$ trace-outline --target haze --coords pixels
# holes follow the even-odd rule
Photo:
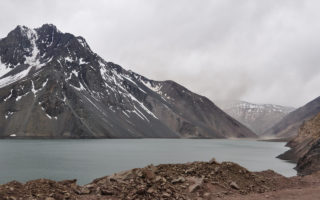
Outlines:
[[[83,36],[87,41],[93,50],[105,59],[153,79],[160,80],[175,80],[193,91],[206,96],[215,101],[238,99],[256,103],[271,103],[298,107],[319,96],[320,82],[320,62],[318,53],[320,49],[320,2],[315,0],[311,1],[285,0],[281,1],[231,0],[191,0],[187,1],[177,0],[172,1],[156,0],[135,0],[125,1],[119,0],[97,1],[62,0],[56,1],[30,0],[13,0],[11,1],[1,1],[1,14],[0,38],[4,37],[18,25],[25,25],[32,28],[38,27],[45,23],[55,24],[61,31]]]

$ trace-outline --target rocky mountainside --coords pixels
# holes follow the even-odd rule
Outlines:
[[[235,137],[256,137],[253,132],[226,114],[207,98],[194,93],[172,81],[154,81],[133,72],[125,70],[120,66],[111,62],[107,62],[91,50],[84,38],[61,32],[53,25],[46,24],[39,28],[33,29],[23,26],[18,26],[0,41],[0,137],[22,137],[111,138],[119,138],[164,137],[169,138],[192,137],[216,138]]]
[[[278,157],[280,158],[297,162],[297,170],[300,175],[307,175],[320,170],[320,113],[308,121],[303,123],[299,130],[299,134],[286,145],[292,148],[280,156]]]
[[[220,104],[221,109],[240,122],[245,125],[253,131],[258,135],[260,135],[268,129],[272,127],[275,123],[279,121],[286,115],[295,109],[292,107],[288,107],[270,104],[255,104],[243,101],[227,101]]]
[[[265,137],[286,138],[292,138],[298,134],[298,131],[303,122],[309,120],[320,112],[320,96],[312,101],[301,107],[297,109],[285,116],[282,120],[277,123],[271,128],[266,131],[263,135]]]

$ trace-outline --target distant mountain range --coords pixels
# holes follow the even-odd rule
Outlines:
[[[254,132],[258,135],[262,134],[289,113],[295,109],[292,107],[288,107],[270,104],[257,104],[241,101],[233,100],[235,101],[226,101],[219,104],[222,109],[228,114],[251,129]]]
[[[272,127],[266,131],[263,135],[265,137],[288,138],[292,138],[297,135],[300,127],[304,122],[310,119],[316,115],[320,112],[320,96],[312,101],[301,107],[295,110],[287,115],[281,120]]]
[[[34,30],[24,26],[18,26],[0,41],[0,137],[37,137],[60,138],[200,138],[256,137],[253,132],[225,113],[207,98],[196,94],[173,81],[154,81],[131,71],[127,71],[120,66],[111,62],[106,61],[91,50],[84,38],[61,32],[53,25],[46,24]]]

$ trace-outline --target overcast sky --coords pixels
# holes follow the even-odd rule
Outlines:
[[[239,99],[257,103],[271,103],[299,107],[320,95],[320,1],[314,0],[260,0],[125,0],[27,0],[0,0],[1,5],[0,20],[0,38],[4,37],[18,25],[25,25],[31,28],[36,28],[45,23],[53,23],[63,32],[67,32],[83,36],[94,51],[108,61],[114,62],[152,79],[161,80],[171,79],[185,86],[193,91],[206,96],[215,102],[227,99]]]

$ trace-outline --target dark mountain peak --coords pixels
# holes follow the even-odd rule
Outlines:
[[[25,26],[21,25],[18,25],[18,26],[8,33],[7,37],[16,37],[23,36],[26,34],[24,34],[29,28]]]
[[[41,35],[52,36],[56,33],[61,33],[57,28],[57,27],[51,24],[45,24],[41,26],[41,27],[33,29],[23,25],[19,25],[8,34],[6,39],[16,39],[19,43],[21,40],[21,38],[27,39],[38,38],[40,34]]]
[[[36,29],[39,30],[46,30],[52,32],[52,31],[59,32],[60,32],[54,24],[44,24],[39,28]]]
[[[23,26],[17,26],[14,30],[9,33],[7,37],[0,40],[0,60],[3,65],[2,68],[7,68],[0,73],[0,77],[4,75],[4,73],[17,68],[23,69],[29,66],[37,66],[38,70],[40,68],[50,61],[55,61],[65,59],[71,63],[71,61],[83,62],[93,60],[98,56],[93,53],[84,38],[80,36],[77,37],[69,33],[63,33],[57,29],[53,24],[45,24],[39,28],[33,29]]]

